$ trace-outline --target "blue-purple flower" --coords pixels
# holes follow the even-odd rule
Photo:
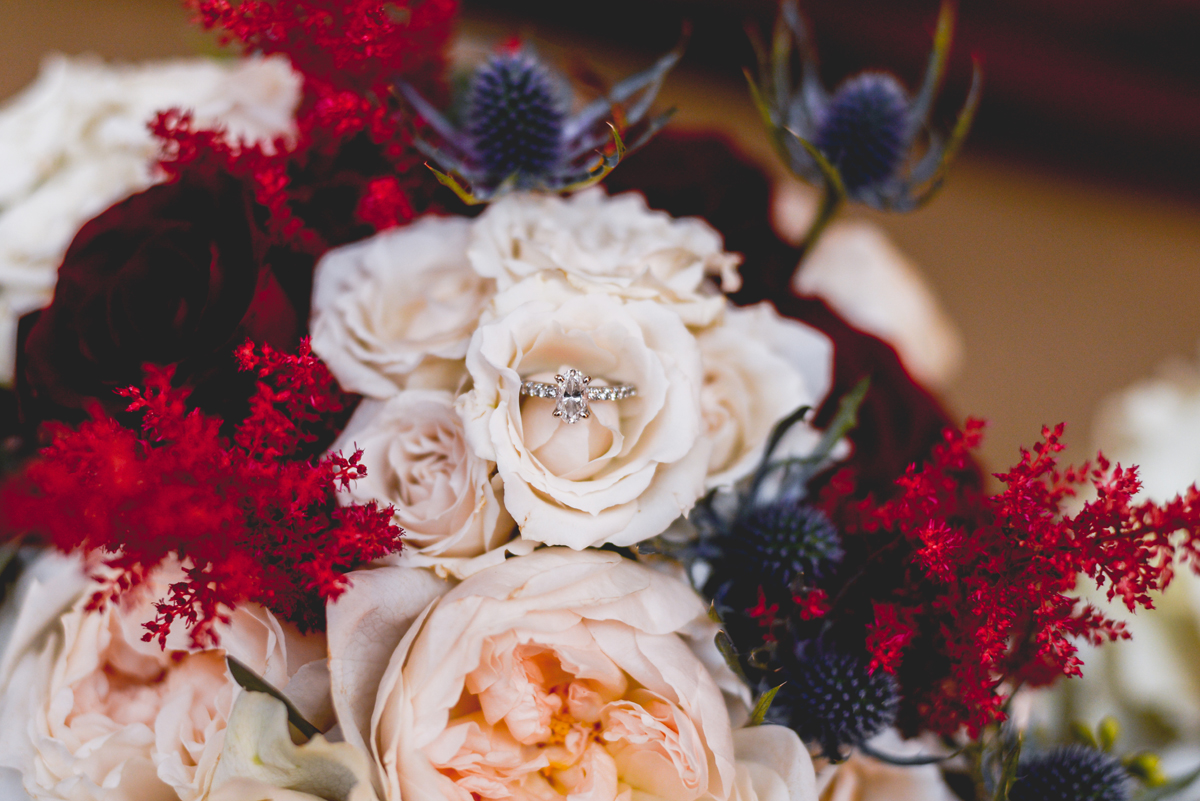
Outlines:
[[[453,106],[461,110],[457,127],[407,83],[397,87],[434,134],[434,140],[416,139],[416,146],[431,159],[430,169],[467,204],[486,202],[510,190],[576,191],[601,181],[619,162],[625,153],[645,143],[669,118],[672,112],[646,117],[667,72],[680,60],[683,43],[646,70],[617,83],[610,91],[572,114],[574,95],[570,82],[538,57],[529,46],[497,53],[474,70],[464,95]]]
[[[981,73],[976,63],[972,86],[954,128],[947,137],[930,124],[931,112],[944,75],[954,24],[954,0],[943,1],[928,67],[919,90],[911,96],[898,79],[889,73],[868,70],[848,78],[830,93],[820,82],[815,49],[794,0],[783,3],[770,57],[760,46],[760,81],[752,84],[755,98],[781,152],[791,169],[804,180],[823,185],[833,194],[882,210],[909,211],[920,206],[937,191],[973,120],[980,93]],[[793,42],[801,55],[800,86],[793,88],[789,65]]]

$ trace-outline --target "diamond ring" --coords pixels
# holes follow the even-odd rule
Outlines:
[[[520,395],[556,400],[553,415],[565,423],[572,424],[590,416],[589,401],[616,401],[633,397],[638,393],[635,386],[627,384],[599,386],[588,386],[592,378],[573,368],[567,370],[561,375],[555,375],[555,384],[531,381],[524,381],[521,386]]]

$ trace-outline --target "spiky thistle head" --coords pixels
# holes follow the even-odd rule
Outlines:
[[[1130,794],[1130,777],[1116,757],[1091,747],[1074,744],[1061,747],[1026,760],[1018,769],[1017,776],[1009,791],[1009,801],[1128,801]]]
[[[796,501],[759,504],[743,517],[721,544],[722,553],[741,570],[772,579],[785,587],[797,580],[810,580],[821,577],[830,567],[841,560],[843,552],[838,531],[823,512],[812,506]]]
[[[561,159],[563,126],[566,116],[566,94],[560,81],[544,64],[527,52],[518,50],[495,55],[475,70],[470,84],[466,115],[467,131],[483,170],[496,181],[515,176],[518,186],[534,177],[540,177],[553,169]]]
[[[926,202],[940,186],[971,125],[979,99],[981,72],[977,63],[968,96],[948,137],[936,132],[930,122],[935,100],[945,74],[954,26],[956,0],[943,0],[928,64],[922,81],[910,95],[896,78],[884,72],[866,71],[850,78],[831,93],[821,84],[814,45],[796,0],[783,0],[771,47],[758,42],[760,80],[751,82],[755,102],[783,157],[797,177],[825,186],[827,199],[811,233],[818,235],[842,200],[849,199],[882,210],[911,211]],[[798,86],[792,86],[792,46],[798,50],[802,66]]]
[[[608,175],[628,152],[641,145],[665,123],[671,113],[648,117],[650,106],[667,72],[678,62],[684,42],[658,60],[651,68],[616,83],[606,94],[572,111],[577,103],[569,82],[537,57],[532,48],[523,47],[500,52],[474,71],[464,95],[456,100],[458,124],[454,123],[405,82],[395,88],[424,122],[430,138],[417,137],[413,144],[432,160],[426,163],[440,181],[467,204],[485,203],[511,190],[574,192],[595,184]]]
[[[898,686],[894,677],[882,670],[870,671],[865,657],[820,644],[802,643],[796,647],[796,661],[783,672],[784,683],[771,710],[779,721],[791,727],[804,741],[819,744],[825,757],[834,762],[846,758],[844,749],[859,746],[895,723],[900,699]]]
[[[847,192],[853,195],[865,187],[880,184],[895,175],[905,160],[910,147],[910,103],[906,91],[892,75],[880,72],[863,72],[844,81],[832,96],[817,124],[813,143],[838,170]]]

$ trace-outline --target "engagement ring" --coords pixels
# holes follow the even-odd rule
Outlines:
[[[520,391],[522,395],[547,399],[554,399],[556,403],[553,415],[565,423],[572,424],[590,416],[589,401],[618,401],[636,396],[636,388],[632,385],[624,384],[618,385],[588,386],[592,378],[573,368],[567,370],[564,375],[555,375],[555,384],[531,381],[523,381]]]

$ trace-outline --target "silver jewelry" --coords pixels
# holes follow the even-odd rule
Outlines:
[[[565,375],[555,375],[555,384],[531,381],[523,381],[519,394],[528,396],[556,400],[553,415],[569,425],[590,417],[589,401],[618,401],[636,396],[637,391],[635,386],[627,384],[599,386],[589,386],[592,378],[573,368],[566,370]]]

